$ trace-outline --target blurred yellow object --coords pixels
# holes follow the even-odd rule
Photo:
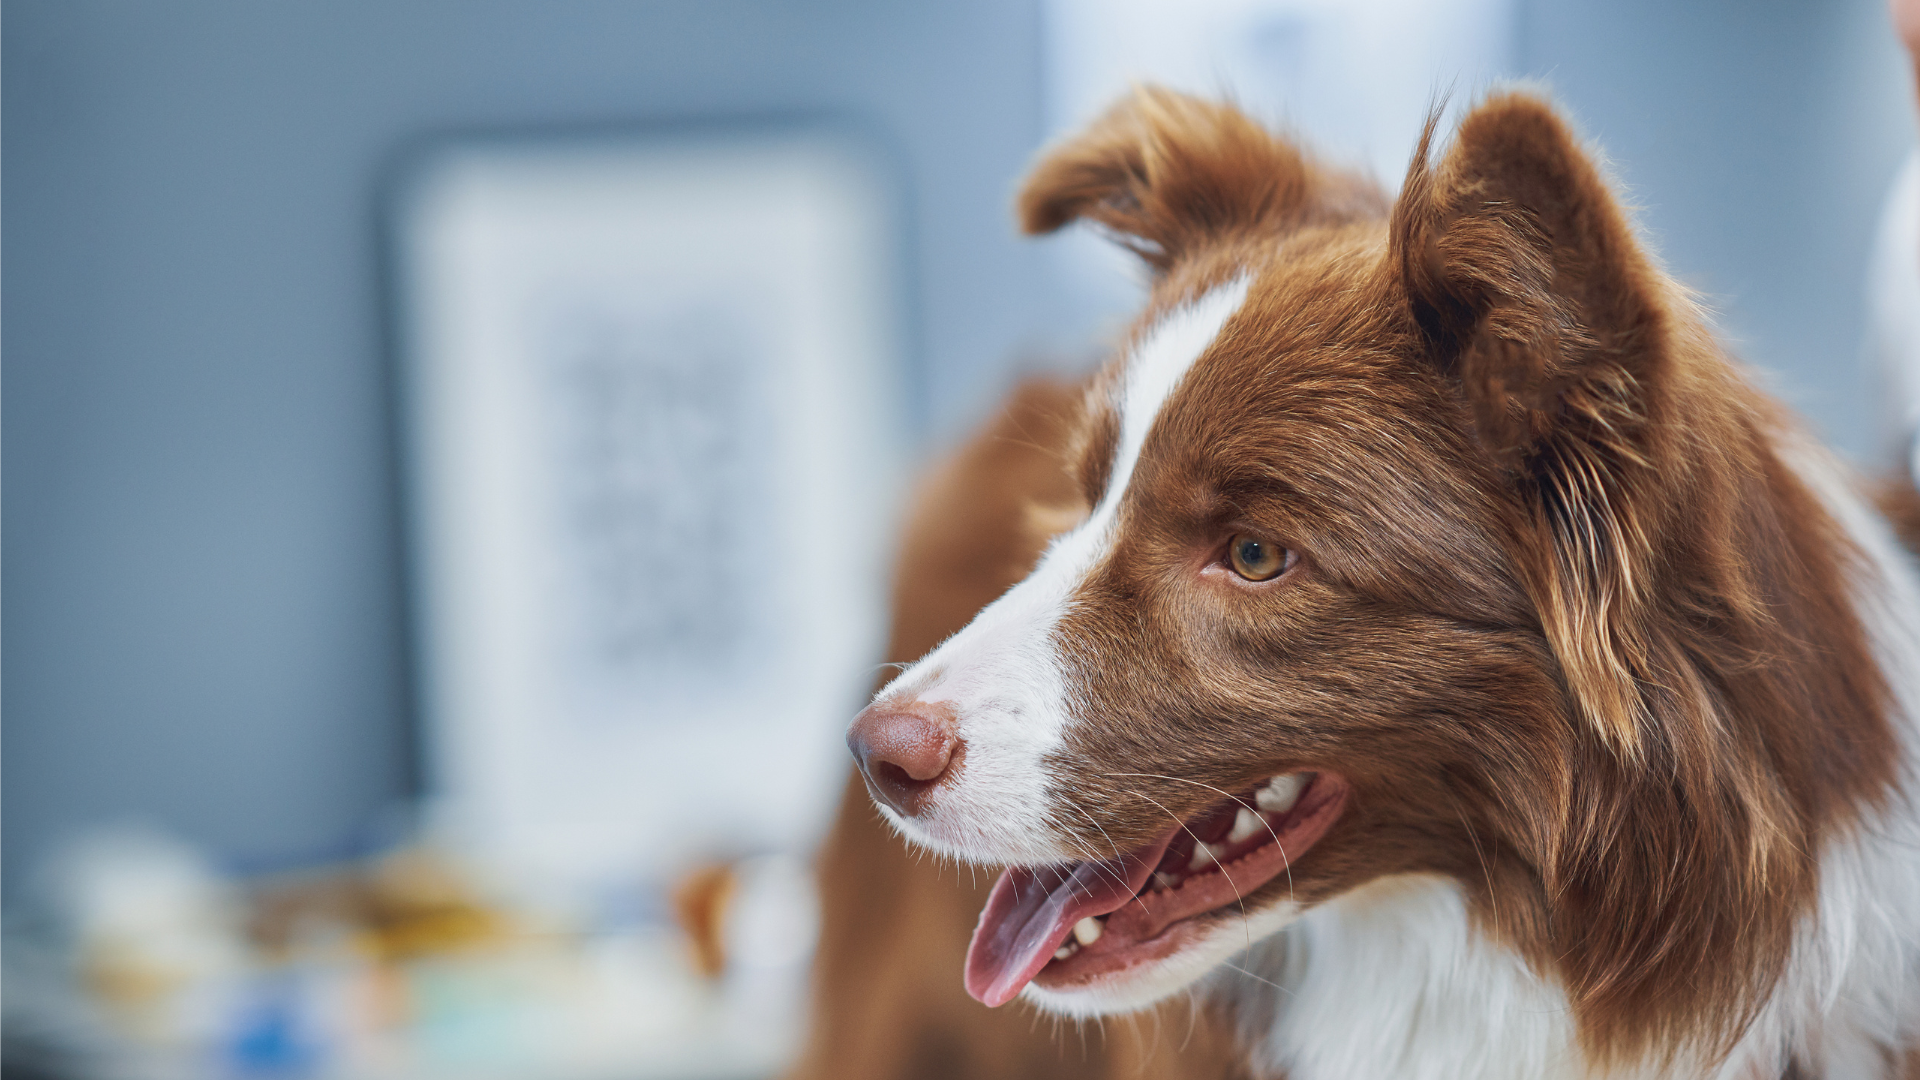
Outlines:
[[[139,940],[119,935],[101,935],[84,943],[79,964],[82,980],[88,992],[117,1011],[139,1010],[154,1005],[189,981],[189,975],[178,966],[157,962]]]
[[[480,900],[465,876],[444,859],[418,848],[395,853],[379,862],[368,880],[367,932],[377,944],[377,954],[386,959],[402,959],[455,952],[505,943],[514,930],[506,914]]]
[[[251,937],[265,954],[284,957],[317,925],[345,928],[356,950],[377,961],[396,962],[505,944],[517,932],[512,919],[498,908],[484,901],[465,875],[447,858],[422,848],[408,848],[385,856],[366,869],[354,868],[284,880],[259,890],[254,898]]]

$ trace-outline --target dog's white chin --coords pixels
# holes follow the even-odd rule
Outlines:
[[[1176,953],[1069,986],[1047,987],[1030,982],[1022,992],[1024,1000],[1049,1013],[1076,1019],[1091,1019],[1139,1012],[1184,992],[1217,971],[1231,979],[1268,977],[1247,972],[1243,953],[1298,919],[1304,909],[1292,902],[1282,901],[1246,916],[1222,920]]]

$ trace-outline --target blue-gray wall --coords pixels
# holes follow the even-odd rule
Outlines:
[[[8,892],[53,839],[87,822],[148,817],[254,866],[343,852],[409,785],[407,702],[376,222],[381,175],[409,142],[441,130],[596,125],[792,112],[843,115],[892,148],[910,187],[914,340],[939,417],[957,417],[991,394],[992,368],[1037,316],[1039,258],[1010,235],[1005,196],[1040,134],[1038,12],[1029,0],[969,0],[964,4],[742,0],[547,3],[536,0],[329,0],[322,2],[10,0],[4,8],[4,589],[4,855]]]
[[[864,125],[895,150],[910,197],[913,337],[934,441],[983,408],[1012,355],[1056,318],[1069,324],[1035,254],[1010,237],[1004,200],[1041,131],[1039,0],[912,3],[881,0],[569,0],[331,0],[265,4],[244,0],[10,0],[0,41],[0,131],[4,138],[4,479],[4,854],[7,891],[56,837],[91,822],[148,816],[250,866],[294,862],[345,851],[410,784],[397,530],[375,219],[382,172],[413,139],[442,130],[624,124],[775,112],[836,113]],[[1717,298],[1752,356],[1783,371],[1789,392],[1849,447],[1867,445],[1858,359],[1860,272],[1879,196],[1908,140],[1910,93],[1875,0],[1532,0],[1520,26],[1522,68],[1546,79],[1611,151],[1676,271]]]
[[[1890,29],[1885,0],[1534,0],[1526,6],[1519,37],[1525,70],[1551,87],[1608,153],[1670,268],[1719,310],[1722,326],[1743,356],[1778,375],[1775,386],[1837,444],[1863,457],[1877,446],[1862,355],[1865,267],[1882,198],[1912,140],[1915,95],[1905,59]]]

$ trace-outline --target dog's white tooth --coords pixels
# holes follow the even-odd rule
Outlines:
[[[1206,842],[1197,842],[1190,863],[1190,869],[1195,870],[1209,869],[1219,865],[1220,861],[1218,857],[1219,851]]]
[[[1091,946],[1100,938],[1104,931],[1104,924],[1097,918],[1090,916],[1081,919],[1073,927],[1073,938],[1082,946]]]
[[[1243,806],[1237,810],[1233,826],[1227,838],[1228,844],[1238,844],[1265,830],[1265,825],[1254,812]]]
[[[1156,889],[1172,889],[1179,881],[1170,873],[1156,871],[1151,879]]]
[[[1299,773],[1290,773],[1272,778],[1255,793],[1255,803],[1263,813],[1283,813],[1292,809],[1305,785],[1305,777]]]
[[[1077,946],[1073,941],[1068,941],[1056,950],[1054,954],[1054,959],[1059,960],[1064,960],[1072,956],[1077,950]]]

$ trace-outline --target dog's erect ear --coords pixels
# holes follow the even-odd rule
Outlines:
[[[1393,214],[1391,254],[1431,359],[1461,387],[1481,442],[1508,469],[1553,541],[1558,564],[1541,569],[1535,584],[1545,623],[1582,710],[1616,749],[1636,751],[1642,711],[1638,681],[1648,676],[1646,646],[1634,628],[1655,574],[1647,538],[1667,496],[1653,463],[1669,459],[1672,425],[1661,423],[1676,331],[1671,309],[1679,295],[1642,252],[1605,179],[1549,105],[1523,94],[1505,94],[1484,102],[1463,121],[1452,149],[1436,169],[1428,161],[1431,121]]]
[[[1016,201],[1021,225],[1028,234],[1050,233],[1080,218],[1101,225],[1158,271],[1165,271],[1183,254],[1224,238],[1383,213],[1385,206],[1376,186],[1364,180],[1322,169],[1231,105],[1209,102],[1157,87],[1141,87],[1117,104],[1086,131],[1047,151],[1029,176]]]
[[[1428,163],[1431,120],[1394,211],[1393,246],[1410,303],[1438,361],[1465,385],[1483,443],[1502,454],[1523,453],[1538,445],[1568,413],[1596,409],[1595,420],[1632,405],[1615,397],[1642,382],[1663,359],[1661,277],[1641,252],[1625,216],[1599,172],[1549,105],[1523,94],[1506,94],[1482,103],[1461,124],[1455,144],[1436,171]],[[1598,391],[1606,402],[1587,400]]]
[[[1545,811],[1541,890],[1550,907],[1550,945],[1590,1054],[1640,1053],[1648,1036],[1678,1052],[1681,1031],[1724,1031],[1718,1054],[1749,1035],[1784,971],[1821,880],[1818,837],[1891,781],[1891,709],[1849,590],[1849,540],[1781,456],[1779,419],[1727,360],[1683,290],[1656,268],[1595,164],[1548,106],[1526,95],[1506,94],[1471,111],[1441,164],[1430,167],[1424,138],[1393,215],[1382,291],[1408,313],[1407,361],[1438,372],[1524,517],[1513,522],[1509,555],[1534,605],[1570,698],[1571,744],[1555,813]],[[1711,1022],[1699,1028],[1677,1019],[1689,1010]]]

